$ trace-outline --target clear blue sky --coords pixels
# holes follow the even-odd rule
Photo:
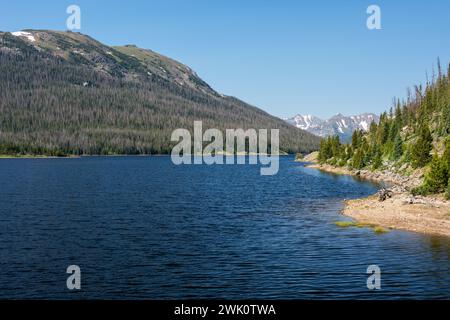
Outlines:
[[[405,97],[406,87],[425,82],[425,71],[431,72],[438,56],[445,66],[450,62],[450,0],[420,0],[370,1],[360,0],[338,1],[190,0],[107,1],[103,0],[43,1],[0,0],[0,31],[15,31],[28,28],[66,30],[66,9],[69,4],[78,4],[82,11],[82,32],[110,45],[133,44],[159,52],[189,65],[206,81],[219,92],[238,97],[281,118],[299,113],[328,117],[336,113],[353,114],[365,112],[380,112],[389,108],[393,97]],[[366,25],[366,9],[371,4],[380,5],[382,12],[382,30],[367,30]]]

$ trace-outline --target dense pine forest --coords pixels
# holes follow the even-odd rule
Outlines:
[[[421,187],[413,189],[412,193],[425,195],[446,192],[446,198],[450,197],[450,87],[450,67],[444,72],[438,59],[438,74],[433,76],[432,80],[427,82],[425,86],[417,86],[412,90],[408,90],[408,95],[405,101],[396,101],[390,111],[381,114],[379,124],[372,123],[368,132],[354,131],[351,143],[341,144],[338,137],[332,137],[322,140],[319,153],[319,162],[340,166],[346,166],[353,169],[364,169],[377,170],[390,169],[405,175],[411,174],[415,170],[424,170],[424,181]]]
[[[280,129],[280,150],[288,153],[307,152],[318,149],[320,139],[235,98],[221,95],[214,91],[189,68],[177,62],[148,50],[140,49],[134,46],[109,47],[87,36],[71,32],[43,31],[26,30],[35,40],[0,32],[0,155],[51,155],[55,156],[78,155],[141,154],[168,154],[175,143],[170,141],[172,131],[177,128],[192,129],[194,120],[203,120],[203,129],[216,128],[223,130],[230,128]]]

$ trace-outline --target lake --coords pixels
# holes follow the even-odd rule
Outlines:
[[[370,228],[343,228],[335,225],[336,221],[349,220],[339,214],[344,199],[363,197],[376,192],[376,185],[346,176],[337,176],[306,168],[291,157],[281,157],[279,173],[273,176],[260,176],[259,165],[173,165],[169,157],[88,157],[68,159],[0,159],[0,298],[84,299],[89,298],[126,299],[178,299],[199,298],[254,299],[406,299],[413,298],[450,299],[450,239],[400,231],[377,234]],[[69,291],[66,286],[66,267],[77,264],[81,269],[81,290]],[[369,290],[366,285],[368,266],[373,264],[381,268],[381,290]]]

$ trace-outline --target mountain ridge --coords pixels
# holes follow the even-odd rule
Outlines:
[[[358,115],[348,116],[338,113],[328,119],[324,120],[318,117],[311,115],[303,115],[299,114],[291,118],[284,119],[285,121],[301,129],[321,137],[335,136],[336,135],[340,137],[341,141],[349,141],[354,131],[358,129],[367,132],[369,129],[372,122],[378,123],[379,117],[372,113],[363,113]]]
[[[98,154],[168,154],[174,144],[169,140],[173,129],[185,128],[191,131],[195,120],[202,120],[205,128],[216,128],[224,130],[228,128],[263,128],[280,130],[280,150],[287,153],[306,152],[318,149],[320,139],[309,133],[293,127],[264,111],[233,97],[222,95],[214,90],[190,68],[181,63],[147,49],[142,49],[132,45],[111,47],[83,34],[73,32],[27,29],[18,33],[0,32],[0,154],[38,154],[61,155]]]

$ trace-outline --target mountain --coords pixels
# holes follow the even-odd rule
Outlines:
[[[190,68],[174,60],[149,50],[139,48],[133,45],[111,47],[81,33],[41,30],[25,30],[18,32],[0,32],[0,154],[35,154],[58,155],[101,154],[169,154],[175,143],[170,141],[172,131],[178,128],[192,129],[194,120],[203,120],[203,129],[216,128],[221,130],[239,128],[280,129],[280,150],[291,153],[309,151],[318,149],[320,139],[305,131],[298,129],[267,113],[236,98],[222,95],[215,91]]]
[[[287,122],[303,130],[305,130],[318,136],[323,137],[338,135],[342,141],[349,141],[353,133],[357,128],[366,132],[368,131],[372,122],[378,123],[379,119],[377,115],[370,113],[364,113],[364,114],[353,116],[345,116],[341,114],[334,115],[334,116],[327,120],[323,120],[317,117],[309,115],[297,115],[294,117],[286,119]]]
[[[287,122],[303,130],[315,130],[319,128],[324,122],[325,121],[317,117],[310,115],[296,115],[295,117],[286,119]]]

